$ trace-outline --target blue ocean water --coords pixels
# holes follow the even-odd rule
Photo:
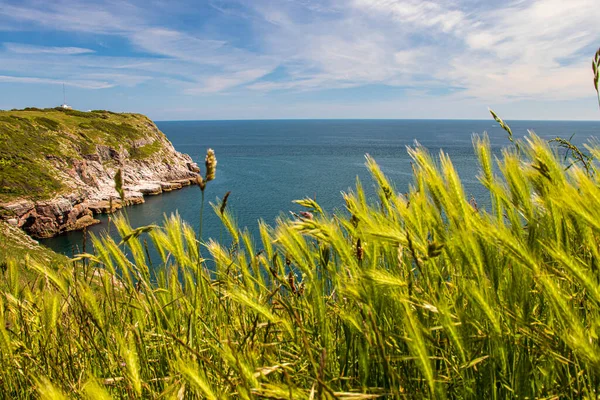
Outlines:
[[[156,123],[178,150],[188,154],[203,167],[207,147],[214,148],[218,161],[216,179],[207,185],[203,238],[214,237],[218,239],[222,231],[220,223],[207,203],[231,191],[228,206],[233,211],[239,225],[248,227],[251,232],[256,232],[258,218],[272,224],[277,216],[302,209],[291,201],[306,197],[315,198],[325,210],[343,209],[344,203],[340,192],[353,188],[357,175],[361,180],[367,192],[373,194],[373,184],[364,165],[366,152],[374,157],[398,191],[406,192],[412,180],[412,171],[406,146],[413,146],[416,140],[436,155],[441,149],[449,154],[462,179],[467,194],[475,197],[480,204],[486,205],[487,197],[477,178],[479,171],[472,145],[472,134],[487,132],[495,152],[510,144],[504,131],[492,120],[282,120],[254,121],[165,121]],[[201,197],[199,187],[193,186],[178,191],[147,197],[145,204],[127,208],[127,214],[133,226],[140,226],[162,222],[163,216],[176,212],[197,229]],[[524,137],[529,129],[545,139],[551,139],[557,136],[569,138],[574,134],[573,143],[581,144],[600,134],[600,122],[546,121],[514,121],[509,123],[516,137]],[[57,251],[69,255],[79,252],[83,241],[82,232],[71,232],[41,242]],[[98,233],[107,230],[107,217],[101,216],[101,224],[91,227],[88,231]]]

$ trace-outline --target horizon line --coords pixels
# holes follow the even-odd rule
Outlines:
[[[217,122],[221,121],[224,122],[237,121],[241,122],[248,121],[491,121],[496,122],[491,116],[489,119],[477,118],[239,118],[227,119],[223,118],[219,119],[151,119],[155,122]],[[588,119],[517,119],[504,118],[505,121],[541,122],[596,122],[600,123],[600,119],[596,120]]]

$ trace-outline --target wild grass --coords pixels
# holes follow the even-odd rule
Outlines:
[[[122,217],[115,221],[123,239],[120,243],[107,236],[93,237],[95,254],[83,255],[56,269],[39,262],[29,262],[26,267],[39,278],[27,284],[18,279],[21,270],[10,260],[0,280],[0,386],[10,398],[163,398],[252,399],[485,398],[597,398],[600,382],[600,271],[600,187],[595,162],[590,163],[591,174],[579,163],[570,166],[548,144],[533,134],[516,147],[508,148],[495,160],[486,137],[474,136],[473,143],[480,165],[480,179],[491,199],[488,211],[471,206],[449,157],[442,152],[435,158],[420,146],[409,150],[414,164],[414,181],[407,195],[399,194],[371,157],[365,161],[377,188],[378,199],[367,200],[359,181],[354,191],[343,195],[347,212],[328,214],[312,198],[298,201],[308,211],[296,218],[278,220],[274,227],[259,223],[260,237],[252,238],[247,230],[238,228],[229,209],[218,202],[212,206],[230,235],[229,247],[212,240],[199,243],[194,230],[176,215],[166,217],[163,226],[132,229]],[[147,246],[156,247],[161,265],[150,265]],[[589,147],[589,152],[597,158],[600,149]]]

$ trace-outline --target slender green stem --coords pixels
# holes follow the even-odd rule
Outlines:
[[[202,241],[202,237],[203,219],[203,214],[205,198],[204,194],[204,190],[202,190],[201,205],[200,209],[199,224],[199,233],[198,238],[200,242]]]
[[[205,198],[205,194],[203,188],[201,191],[201,203],[199,219],[198,247],[198,258],[196,272],[196,294],[194,302],[194,308],[196,308],[198,295],[197,292],[199,286],[202,285],[201,268],[201,252],[200,248],[202,241],[203,214]]]

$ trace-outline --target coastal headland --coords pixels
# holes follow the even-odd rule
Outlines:
[[[52,109],[27,108],[23,110],[0,111],[0,219],[23,230],[35,238],[47,238],[66,231],[77,230],[96,223],[95,214],[112,212],[126,205],[144,203],[144,195],[154,195],[181,188],[195,182],[199,169],[189,155],[177,152],[171,143],[149,118],[140,114],[118,113],[102,110],[86,112],[58,108]],[[125,198],[123,202],[115,189],[114,177],[118,169],[122,170]]]

